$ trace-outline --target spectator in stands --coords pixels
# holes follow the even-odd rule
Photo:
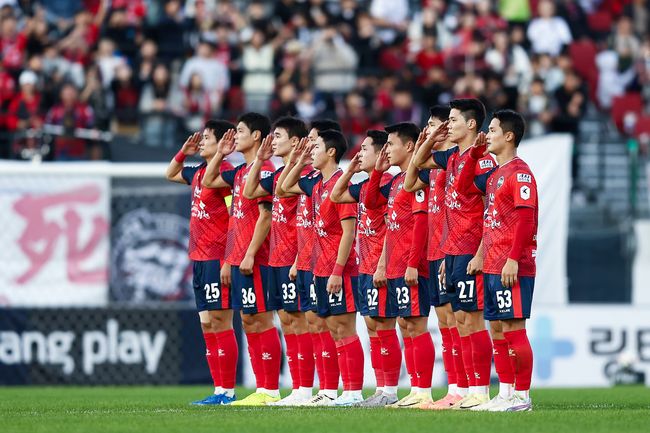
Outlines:
[[[18,156],[25,149],[35,149],[40,142],[40,137],[33,133],[42,128],[43,122],[42,102],[40,94],[37,89],[38,81],[38,76],[32,71],[26,70],[21,73],[19,80],[20,92],[18,96],[13,99],[8,108],[7,124],[8,130],[16,134],[13,141],[12,150],[12,154]]]
[[[118,122],[118,126],[123,127],[131,128],[138,123],[137,109],[140,96],[140,89],[136,82],[132,69],[128,64],[118,66],[115,78],[111,84],[112,95],[113,93],[115,116]]]
[[[242,86],[245,97],[247,111],[264,112],[268,111],[271,96],[275,87],[275,77],[273,68],[275,51],[273,45],[266,40],[266,36],[262,30],[256,28],[253,32],[250,42],[243,48],[242,64],[244,71],[244,76]]]
[[[522,96],[520,103],[520,111],[528,121],[527,128],[531,136],[539,136],[546,132],[552,117],[550,110],[550,103],[549,98],[544,88],[544,84],[543,80],[539,78],[535,78],[530,85],[530,92]]]
[[[408,0],[372,0],[370,7],[370,13],[375,22],[375,26],[379,28],[378,36],[385,43],[392,43],[400,33],[405,33],[408,24],[407,20],[409,15],[409,7]]]
[[[2,64],[5,69],[17,78],[20,71],[25,60],[25,54],[26,50],[27,38],[24,32],[19,32],[17,20],[14,16],[7,16],[0,23],[0,52],[2,55]]]
[[[109,131],[113,113],[113,108],[110,103],[109,91],[103,88],[99,69],[96,65],[92,65],[86,72],[85,81],[85,85],[80,95],[80,101],[90,106],[94,115],[95,128],[105,131]]]
[[[171,114],[171,109],[174,105],[171,79],[169,69],[162,63],[155,66],[153,71],[151,80],[147,81],[144,85],[139,103],[139,113],[142,115],[141,120],[142,127],[141,136],[144,144],[151,146],[161,146],[170,148],[175,145],[176,125],[175,119]]]
[[[216,110],[215,99],[204,84],[202,74],[196,73],[191,76],[189,86],[183,90],[184,126],[188,132],[200,130],[202,125],[207,121]]]
[[[627,61],[622,63],[618,53],[612,50],[606,50],[599,53],[596,57],[596,63],[599,73],[599,78],[597,90],[597,99],[601,108],[606,109],[611,108],[612,102],[615,97],[623,95],[626,91],[627,87],[631,85],[635,77],[635,71],[632,64]]]
[[[647,0],[632,0],[624,9],[625,14],[633,20],[633,30],[639,35],[647,35],[650,30],[650,12],[649,5]]]
[[[344,40],[335,27],[332,26],[325,29],[314,43],[313,47],[312,62],[314,77],[314,87],[316,91],[324,93],[342,93],[350,91],[355,85],[358,57],[350,45]]]
[[[78,138],[79,134],[78,129],[89,129],[93,127],[94,123],[94,119],[92,109],[86,104],[82,103],[79,99],[78,89],[72,84],[68,83],[62,86],[60,94],[60,103],[51,108],[47,114],[45,120],[46,125],[60,126],[63,127],[62,134],[56,136],[53,142],[54,148],[54,157],[59,160],[75,160],[89,158],[94,159],[98,159],[101,155],[98,148],[94,146],[88,146],[86,140]]]
[[[578,75],[571,71],[565,75],[565,80],[563,86],[556,90],[554,95],[555,99],[556,113],[552,123],[552,128],[554,132],[567,132],[576,135],[578,131],[578,124],[580,120],[584,115],[586,110],[587,100],[586,92]]]
[[[163,17],[152,29],[149,36],[158,43],[160,57],[163,62],[170,63],[175,60],[183,57],[186,48],[185,41],[185,29],[181,7],[181,2],[178,0],[167,0],[164,5],[164,13]]]
[[[114,42],[110,39],[102,38],[99,42],[97,53],[97,59],[96,61],[99,67],[102,79],[103,87],[109,88],[114,79],[116,70],[120,66],[125,64],[126,60],[121,56],[116,53],[116,47]]]
[[[530,23],[527,32],[527,37],[531,44],[533,52],[539,54],[548,54],[552,56],[557,56],[565,45],[569,44],[572,40],[572,36],[569,27],[564,19],[555,14],[555,4],[550,0],[541,0],[538,5],[538,17],[533,19]]]
[[[218,113],[222,105],[224,95],[230,85],[228,69],[222,62],[214,58],[214,45],[210,42],[206,40],[201,40],[196,51],[196,55],[187,60],[182,69],[179,80],[180,87],[187,93],[191,93],[197,90],[198,82],[210,101],[209,106],[214,108],[214,113]],[[194,85],[190,90],[191,78]],[[198,75],[198,81],[193,76]]]

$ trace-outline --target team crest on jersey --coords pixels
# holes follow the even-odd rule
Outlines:
[[[522,173],[518,173],[517,176],[517,182],[526,183],[530,183],[532,182],[531,175],[529,174]]]
[[[421,203],[423,203],[425,199],[425,194],[423,190],[418,190],[415,194],[415,196],[416,202]]]
[[[524,185],[520,189],[520,196],[523,200],[527,200],[530,199],[530,189],[529,187]]]
[[[460,173],[462,170],[465,164],[465,162],[461,162],[458,167],[457,172],[458,173]]]
[[[503,184],[505,180],[503,176],[502,176],[498,179],[497,184],[497,188],[500,188]]]
[[[489,159],[486,159],[484,160],[479,161],[479,165],[482,170],[495,167],[493,161]]]

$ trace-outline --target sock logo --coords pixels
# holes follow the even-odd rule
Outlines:
[[[204,355],[208,356],[211,356],[211,354],[210,350],[206,348],[206,354]]]
[[[385,348],[381,348],[381,352],[380,350],[381,355],[388,356],[389,354],[389,353],[388,349]]]
[[[266,352],[262,353],[262,360],[265,361],[272,360],[272,357],[270,353]]]
[[[287,362],[290,363],[294,360],[293,359],[291,356],[287,355],[286,358],[287,358]]]
[[[474,372],[475,379],[480,380],[481,378],[480,374],[478,372]]]
[[[330,353],[326,351],[323,351],[321,354],[322,358],[330,358]]]
[[[220,349],[218,349],[218,357],[222,357],[226,356],[224,350]]]
[[[458,352],[457,351],[455,348],[452,348],[452,356],[458,356]]]
[[[300,353],[299,354],[298,352],[297,357],[299,361],[304,360],[304,356]]]
[[[515,353],[514,350],[509,348],[508,353],[509,356],[514,357],[517,355]]]

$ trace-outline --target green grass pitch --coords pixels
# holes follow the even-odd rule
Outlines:
[[[650,432],[650,390],[642,387],[625,387],[610,389],[542,389],[533,391],[534,411],[529,413],[486,413],[466,412],[344,408],[282,408],[192,407],[187,402],[204,397],[210,389],[206,387],[44,387],[0,388],[0,431],[5,433],[148,432],[216,433],[229,432],[281,432],[294,433],[309,432],[420,433],[431,432],[435,433],[456,432],[470,433],[591,432]],[[442,395],[443,390],[434,390],[434,396]],[[238,393],[241,399],[247,392],[240,389]]]

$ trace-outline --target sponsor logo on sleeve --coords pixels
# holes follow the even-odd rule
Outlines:
[[[415,194],[415,196],[416,202],[421,203],[423,203],[425,199],[425,194],[423,190],[418,190]]]
[[[479,163],[480,169],[484,170],[486,169],[493,168],[494,166],[494,164],[492,160],[490,159],[486,159],[479,161]]]
[[[530,187],[526,186],[522,186],[520,189],[520,195],[523,200],[528,200],[530,197]]]
[[[532,183],[532,179],[530,174],[520,173],[518,173],[517,176],[517,182],[519,182]]]

